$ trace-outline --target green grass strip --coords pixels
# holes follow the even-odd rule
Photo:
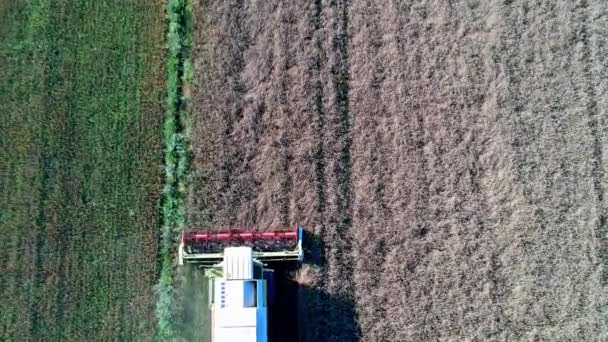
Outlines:
[[[189,144],[186,134],[189,125],[187,121],[187,112],[189,99],[184,96],[184,89],[190,81],[192,72],[188,59],[191,45],[191,18],[192,8],[189,0],[168,0],[167,9],[168,24],[167,79],[167,99],[163,130],[165,145],[165,183],[163,191],[162,210],[161,245],[160,249],[161,265],[160,278],[156,288],[157,298],[156,313],[158,321],[157,339],[161,341],[170,341],[181,340],[178,318],[178,308],[174,286],[173,271],[173,257],[178,236],[184,226],[185,218],[186,179],[189,168]]]

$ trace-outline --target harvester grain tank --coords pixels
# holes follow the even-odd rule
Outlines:
[[[272,310],[273,286],[274,272],[269,265],[279,263],[301,263],[303,259],[302,241],[303,231],[301,226],[286,230],[260,232],[249,229],[228,229],[215,233],[191,231],[182,233],[178,254],[179,264],[190,263],[199,264],[205,271],[208,281],[211,322],[211,342],[268,342],[268,315],[268,310]]]

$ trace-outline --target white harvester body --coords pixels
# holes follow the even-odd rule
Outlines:
[[[268,295],[273,296],[272,290],[274,286],[268,285],[274,283],[274,273],[272,269],[264,267],[270,263],[291,262],[302,262],[303,258],[302,238],[304,230],[299,226],[287,231],[241,232],[231,230],[215,233],[191,231],[182,233],[178,253],[178,265],[186,263],[198,265],[204,269],[209,286],[209,306],[211,318],[211,342],[268,342]]]
[[[220,265],[223,269],[223,277],[212,279],[210,285],[210,296],[212,300],[210,304],[212,327],[212,342],[267,342],[268,312],[266,297],[267,287],[265,279],[254,279],[254,261],[251,247],[229,247],[224,249],[224,259]]]

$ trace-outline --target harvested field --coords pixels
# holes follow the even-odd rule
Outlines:
[[[600,0],[560,1],[365,1],[209,1],[195,3],[193,111],[192,116],[193,171],[188,203],[190,226],[259,225],[263,227],[302,224],[308,231],[306,278],[310,286],[301,288],[297,300],[301,341],[519,341],[596,341],[608,339],[607,281],[608,241],[606,190],[608,179],[607,50],[608,4]]]
[[[164,50],[165,25],[163,1],[76,1],[62,0],[4,1],[0,2],[0,204],[0,341],[109,341],[152,340],[156,330],[153,287],[158,277],[159,198],[161,189],[162,154],[161,125],[165,95]]]

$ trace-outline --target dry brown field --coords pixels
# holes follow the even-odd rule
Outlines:
[[[307,229],[307,260],[300,277],[303,282],[296,297],[298,330],[288,340],[315,341],[599,341],[608,339],[608,238],[606,190],[608,183],[608,2],[601,0],[376,1],[354,0],[280,1],[195,1],[194,64],[191,128],[193,170],[188,199],[188,225],[196,226],[255,225],[265,227],[301,224]]]

